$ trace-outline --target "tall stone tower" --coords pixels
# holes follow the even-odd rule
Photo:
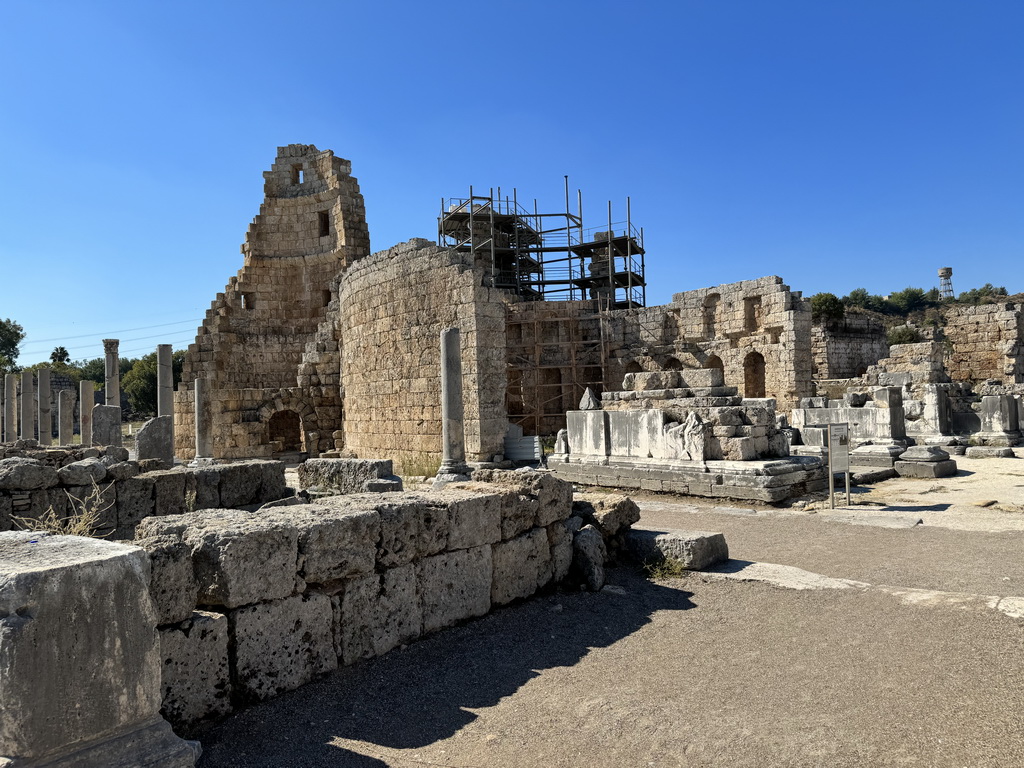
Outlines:
[[[310,433],[330,432],[334,420],[340,416],[341,399],[336,387],[297,388],[297,375],[307,344],[313,342],[332,298],[332,282],[343,269],[369,253],[369,239],[363,199],[349,162],[311,145],[291,145],[279,148],[275,162],[264,175],[265,199],[249,228],[241,249],[245,264],[213,302],[186,356],[181,384],[175,397],[177,456],[190,458],[194,450],[194,417],[191,391],[195,378],[207,379],[216,455],[223,458],[264,455],[297,449],[317,451]]]

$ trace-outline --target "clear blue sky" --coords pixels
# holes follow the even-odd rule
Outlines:
[[[562,175],[583,190],[585,219],[599,224],[609,198],[622,214],[626,195],[647,237],[649,304],[666,302],[678,291],[777,273],[803,294],[865,287],[874,293],[937,285],[936,269],[952,265],[957,292],[989,282],[1021,292],[1024,233],[1024,4],[1018,0],[734,0],[486,2],[127,2],[8,2],[0,3],[0,136],[6,163],[0,194],[0,317],[18,320],[28,333],[20,363],[36,363],[62,342],[76,359],[101,356],[101,337],[120,336],[122,355],[139,357],[160,342],[186,346],[214,296],[243,263],[238,248],[263,196],[262,177],[280,144],[311,143],[351,160],[364,195],[374,251],[415,236],[434,238],[440,197],[498,185],[555,210],[562,204]]]

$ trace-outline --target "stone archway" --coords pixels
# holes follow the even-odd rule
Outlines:
[[[744,397],[751,398],[765,398],[765,361],[763,355],[753,350],[744,359],[743,365],[744,373]]]
[[[714,354],[710,354],[703,363],[703,368],[708,369],[716,368],[724,372],[724,364],[720,357]]]
[[[293,410],[285,409],[273,413],[268,420],[268,437],[271,444],[279,443],[280,447],[274,452],[299,452],[305,450],[305,444],[300,415]]]
[[[627,365],[626,365],[624,373],[628,374],[633,373],[639,373],[643,372],[643,368],[639,362],[633,360]]]
[[[682,364],[677,358],[673,357],[668,357],[665,361],[662,367],[663,370],[668,371],[675,371],[682,370]]]

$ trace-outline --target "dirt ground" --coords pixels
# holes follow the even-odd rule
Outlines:
[[[717,571],[652,582],[628,566],[611,570],[610,582],[622,589],[598,593],[562,592],[542,595],[350,668],[232,717],[198,734],[205,749],[200,767],[240,766],[470,767],[501,766],[1023,766],[1024,757],[1024,599],[1024,537],[1024,459],[969,460],[958,457],[961,476],[936,481],[892,480],[854,493],[855,506],[845,509],[716,508],[695,499],[642,496],[643,528],[724,531],[733,560]]]

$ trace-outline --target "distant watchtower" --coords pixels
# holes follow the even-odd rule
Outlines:
[[[939,288],[939,299],[952,299],[954,295],[951,280],[953,271],[951,267],[943,267],[938,270],[938,275],[940,279]]]

